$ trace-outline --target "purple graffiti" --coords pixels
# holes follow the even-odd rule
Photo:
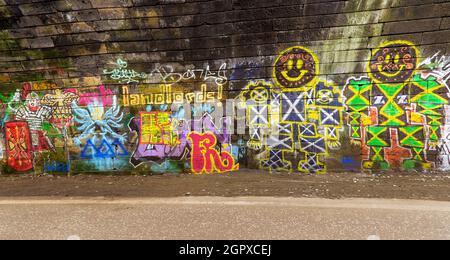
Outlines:
[[[160,163],[166,160],[183,160],[189,153],[191,144],[187,141],[187,137],[192,131],[205,132],[213,132],[216,136],[219,144],[231,144],[231,136],[228,127],[230,125],[228,120],[224,118],[222,121],[223,124],[222,129],[217,128],[212,117],[208,114],[205,114],[201,119],[192,121],[190,124],[184,121],[180,121],[175,130],[178,135],[180,143],[177,145],[156,145],[140,144],[138,140],[137,147],[130,160],[131,164],[136,167],[146,162],[153,162]],[[135,132],[139,135],[141,134],[140,123],[140,118],[133,118],[129,125],[130,130]],[[228,146],[222,150],[231,151],[231,145],[227,145]]]

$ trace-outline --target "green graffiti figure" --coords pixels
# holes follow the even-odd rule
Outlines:
[[[21,92],[20,90],[16,90],[16,92],[12,94],[11,93],[9,97],[6,97],[0,94],[0,101],[7,105],[5,109],[5,114],[0,123],[3,129],[5,123],[9,120],[10,114],[15,112],[20,105],[21,99]]]
[[[346,103],[350,128],[350,135],[354,144],[361,145],[363,159],[362,168],[367,169],[386,169],[393,168],[426,170],[434,167],[433,163],[428,160],[432,153],[426,152],[435,151],[441,138],[441,128],[444,123],[444,109],[448,102],[447,96],[448,91],[444,83],[431,74],[427,75],[418,71],[420,52],[410,41],[394,41],[382,44],[379,48],[373,51],[372,56],[367,65],[367,71],[370,78],[366,77],[357,79],[350,78],[345,88]]]

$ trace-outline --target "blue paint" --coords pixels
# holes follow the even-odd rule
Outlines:
[[[44,171],[50,173],[56,172],[65,173],[69,172],[70,168],[70,163],[60,162],[45,162],[44,165]]]
[[[351,165],[355,164],[355,160],[351,157],[346,156],[342,158],[342,164],[346,165],[347,164],[351,164]]]
[[[128,162],[128,158],[129,154],[124,145],[119,139],[114,140],[111,144],[105,137],[101,142],[96,144],[92,139],[88,139],[81,153],[81,158],[88,160],[89,164],[94,166],[96,170],[102,171],[106,171],[122,169],[126,166]]]
[[[130,155],[120,140],[116,139],[115,141],[110,144],[106,139],[103,139],[100,145],[98,146],[95,145],[93,140],[89,139],[83,149],[81,153],[81,158],[88,159],[100,159],[120,157],[124,157]]]
[[[359,169],[360,165],[353,157],[349,156],[344,156],[341,161],[345,169],[348,170]]]

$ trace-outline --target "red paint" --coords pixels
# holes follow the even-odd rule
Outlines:
[[[385,151],[385,160],[390,164],[391,168],[401,168],[404,160],[409,159],[413,157],[413,155],[410,149],[407,149],[400,146],[399,141],[398,130],[396,129],[390,129],[391,141],[391,148],[386,148]]]
[[[98,87],[98,92],[80,94],[79,105],[84,106],[91,104],[96,100],[105,106],[112,106],[113,104],[113,99],[114,93],[109,89],[108,89],[104,87],[106,86],[102,85]]]
[[[33,167],[33,162],[32,151],[31,138],[28,123],[24,122],[9,122],[5,124],[5,129],[6,149],[8,166],[20,172],[31,170]]]
[[[22,100],[26,100],[27,96],[32,92],[32,84],[30,83],[24,83],[22,86],[21,98]]]
[[[217,144],[217,139],[215,135],[211,132],[201,133],[193,132],[187,137],[192,143],[191,158],[192,168],[192,172],[197,174],[210,173],[216,172],[221,173],[239,170],[239,164],[235,164],[234,159],[230,153],[224,151],[222,152],[217,151],[215,148]]]
[[[49,151],[52,150],[52,145],[48,142],[50,142],[47,138],[44,131],[31,131],[31,135],[37,140],[37,143],[33,144],[32,151],[35,152]]]

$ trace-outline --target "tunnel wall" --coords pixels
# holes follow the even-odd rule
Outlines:
[[[442,0],[217,0],[78,0],[46,1],[0,0],[0,111],[2,130],[0,141],[1,173],[110,173],[114,172],[156,174],[167,173],[220,173],[248,169],[312,173],[371,170],[438,171],[450,169],[450,85],[450,2]]]

